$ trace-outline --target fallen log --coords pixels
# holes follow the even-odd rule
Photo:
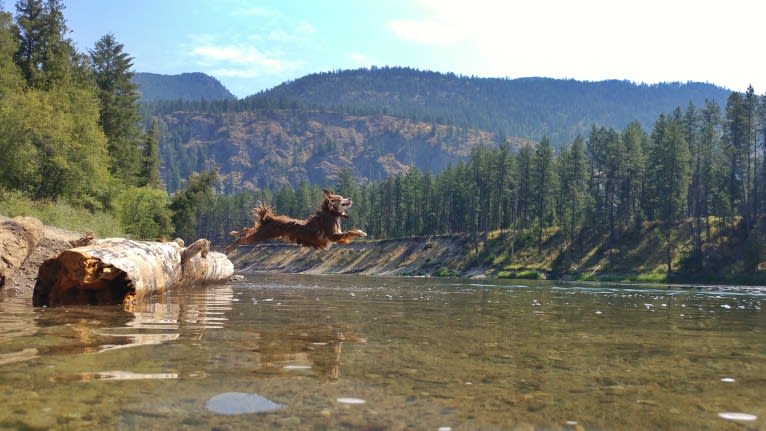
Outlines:
[[[223,253],[209,252],[209,240],[201,239],[185,248],[181,239],[171,242],[136,241],[122,238],[111,238],[91,241],[88,245],[67,250],[44,262],[39,269],[37,282],[34,288],[33,306],[54,306],[78,304],[103,305],[113,305],[137,300],[149,294],[161,293],[169,289],[209,283],[224,282],[233,275],[233,264]]]
[[[6,280],[10,279],[14,272],[18,270],[33,251],[43,236],[44,229],[43,225],[38,219],[31,217],[14,217],[16,218],[6,220],[0,223],[0,290],[4,287]]]

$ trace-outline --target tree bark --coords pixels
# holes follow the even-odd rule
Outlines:
[[[0,290],[4,287],[6,281],[12,276],[15,271],[19,269],[27,258],[34,250],[36,246],[43,237],[44,228],[41,222],[35,218],[29,217],[17,217],[13,219],[6,220],[0,223]]]
[[[135,241],[122,238],[111,238],[91,241],[88,245],[67,250],[44,262],[40,267],[33,295],[33,306],[55,306],[76,304],[111,305],[130,302],[150,294],[161,293],[169,289],[208,283],[224,282],[233,275],[233,264],[223,253],[209,252],[209,240],[201,239],[187,247],[183,247],[183,241],[165,242]]]

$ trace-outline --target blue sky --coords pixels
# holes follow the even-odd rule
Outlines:
[[[613,0],[467,0],[315,0],[311,1],[193,0],[64,0],[66,21],[78,51],[90,50],[101,36],[111,32],[134,59],[134,71],[167,74],[202,72],[215,77],[240,98],[311,73],[371,66],[400,66],[479,77],[520,77],[537,76],[586,80],[625,79],[637,82],[698,81],[711,83],[742,92],[751,83],[758,94],[766,93],[766,58],[763,54],[763,20],[766,3],[746,0],[709,1],[645,0],[640,2]],[[2,4],[11,11],[15,1],[5,0]]]

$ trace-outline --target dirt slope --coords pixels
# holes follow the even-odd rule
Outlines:
[[[388,240],[355,242],[344,245],[335,245],[323,250],[319,250],[281,243],[267,243],[239,248],[230,254],[230,259],[234,262],[236,270],[241,272],[262,271],[272,271],[315,274],[326,273],[357,273],[371,275],[430,275],[439,270],[460,271],[465,258],[467,242],[463,236],[451,236],[413,237]],[[482,272],[478,269],[470,273],[461,275],[476,275]]]

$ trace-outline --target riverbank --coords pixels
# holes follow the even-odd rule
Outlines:
[[[624,233],[619,239],[604,235],[581,235],[575,245],[570,245],[558,232],[547,232],[541,243],[535,235],[496,231],[474,237],[467,234],[417,236],[395,239],[358,241],[345,245],[335,245],[323,251],[275,242],[237,248],[230,256],[239,272],[269,271],[274,272],[320,274],[327,273],[381,275],[480,277],[525,279],[541,279],[649,283],[667,283],[766,286],[766,270],[745,270],[751,249],[745,240],[736,240],[737,235],[717,236],[714,231],[697,254],[693,253],[690,235],[678,235],[669,242],[659,224],[646,224],[639,230]],[[679,225],[678,232],[691,232],[690,228]],[[669,254],[672,267],[670,274],[666,268]],[[766,268],[762,262],[757,268]]]
[[[272,272],[318,274],[351,274],[405,276],[530,279],[550,279],[572,281],[589,281],[696,284],[715,285],[721,290],[728,290],[727,285],[766,286],[766,271],[738,271],[745,248],[738,242],[710,237],[698,262],[689,262],[689,239],[681,236],[670,246],[675,275],[667,279],[666,252],[667,247],[661,231],[655,226],[649,225],[642,231],[624,235],[618,242],[602,236],[589,236],[576,247],[568,247],[556,234],[548,234],[540,248],[533,237],[497,231],[476,237],[466,234],[419,236],[393,239],[357,241],[320,250],[276,242],[240,247],[229,254],[237,272]],[[6,282],[0,295],[31,297],[40,263],[71,246],[85,234],[45,225],[43,238],[23,264]],[[687,269],[694,263],[703,269],[695,272]],[[0,215],[0,222],[9,219]]]
[[[21,266],[8,277],[0,291],[0,295],[5,296],[10,296],[31,297],[38,273],[39,267],[44,261],[65,250],[72,247],[73,244],[85,236],[85,232],[76,232],[45,225],[43,225],[43,231],[42,238],[35,246],[31,254],[26,258]],[[10,218],[0,215],[0,222],[11,220]],[[4,254],[9,251],[3,251]]]
[[[485,267],[466,268],[464,264],[467,241],[463,235],[445,235],[428,237],[412,237],[383,240],[358,241],[343,245],[335,245],[323,250],[316,250],[311,248],[277,242],[240,247],[229,254],[239,272],[269,271],[291,273],[321,274],[325,273],[379,275],[429,276],[434,275],[476,276],[485,274]]]

